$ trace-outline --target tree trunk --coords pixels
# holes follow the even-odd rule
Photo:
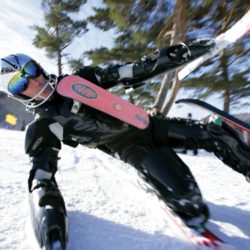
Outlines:
[[[222,77],[224,82],[229,84],[228,65],[228,57],[225,52],[225,50],[223,50],[220,58],[222,70]],[[225,88],[223,95],[224,96],[224,100],[223,109],[224,111],[229,113],[230,109],[230,91],[229,87],[227,88]],[[229,19],[227,15],[225,16],[224,17],[222,23],[221,32],[225,32]],[[221,8],[221,14],[223,15],[224,10],[228,1],[224,0],[222,5]]]
[[[173,104],[175,100],[177,95],[180,88],[180,83],[178,78],[178,74],[176,72],[175,77],[174,83],[172,89],[172,93],[167,103],[163,106],[162,110],[162,114],[166,117]]]
[[[162,113],[166,115],[171,107],[178,92],[179,88],[179,81],[175,81],[173,86],[172,95],[169,100],[169,101],[165,106],[164,103],[169,89],[171,85],[171,83],[174,77],[176,77],[176,73],[174,72],[170,72],[164,76],[162,84],[155,101],[154,106],[155,107]],[[184,14],[185,10],[186,0],[177,0],[176,3],[174,13],[174,18],[173,31],[172,33],[170,45],[172,45],[184,40],[184,27],[185,21]]]
[[[58,43],[58,47],[57,56],[57,60],[58,74],[59,76],[62,75],[62,53],[59,42]],[[59,32],[59,28],[57,25],[56,30],[56,35],[58,42],[60,39]]]
[[[58,73],[59,76],[62,75],[62,58],[61,53],[62,52],[58,51],[57,59]]]
[[[229,81],[228,68],[227,64],[228,60],[228,58],[226,54],[225,55],[225,50],[224,50],[221,55],[220,60],[221,61],[222,73],[223,81],[229,85]],[[224,96],[224,104],[223,109],[224,111],[229,113],[230,109],[230,91],[229,87],[225,89],[223,94]]]

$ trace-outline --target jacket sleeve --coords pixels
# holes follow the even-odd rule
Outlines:
[[[106,68],[87,66],[82,68],[76,71],[74,74],[84,78],[93,83],[105,89],[110,88],[120,83],[120,78],[119,74],[118,69],[120,66],[121,65],[113,65],[111,66]]]
[[[206,53],[210,52],[210,49],[214,47],[213,41],[206,39],[197,39],[194,40],[164,48],[158,49],[150,56],[145,56],[140,59],[136,62],[132,63],[128,63],[123,65],[112,65],[104,69],[99,67],[85,67],[77,71],[75,74],[80,76],[104,88],[109,88],[121,83],[125,85],[125,87],[136,87],[141,85],[140,83],[153,77],[158,75],[178,68],[184,65]]]

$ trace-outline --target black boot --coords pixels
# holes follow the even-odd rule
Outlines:
[[[56,249],[66,250],[67,246],[68,230],[68,224],[67,219],[66,210],[63,198],[59,190],[55,181],[49,180],[33,180],[32,184],[32,188],[30,193],[29,198],[31,217],[32,222],[36,237],[40,247],[47,250]]]
[[[221,127],[213,123],[209,123],[211,124],[204,125],[204,130],[194,139],[194,143],[195,143],[210,152],[214,152],[215,155],[226,164],[236,171],[244,175],[249,182],[250,180],[250,147],[241,140],[237,132],[227,124],[223,123]]]
[[[189,149],[191,150],[204,149],[210,152],[212,152],[227,165],[236,171],[243,174],[250,183],[250,146],[249,146],[241,140],[237,132],[224,121],[221,126],[211,123],[202,123],[195,121],[188,121],[181,119],[160,119],[154,119],[158,129],[154,132],[159,144],[166,144],[172,147]]]

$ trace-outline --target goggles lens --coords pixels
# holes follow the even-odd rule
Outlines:
[[[17,94],[19,94],[25,90],[28,86],[29,77],[30,78],[32,78],[37,77],[44,73],[42,69],[39,64],[38,64],[34,61],[30,61],[26,63],[21,71],[22,72],[17,73],[10,81],[8,85],[8,91],[14,95]]]

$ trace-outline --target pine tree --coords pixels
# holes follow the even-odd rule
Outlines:
[[[214,93],[222,93],[223,97],[223,110],[229,112],[230,110],[230,105],[237,104],[238,100],[247,96],[249,96],[250,92],[249,79],[247,79],[249,72],[246,62],[250,51],[249,49],[250,45],[249,39],[250,35],[248,34],[239,41],[228,48],[209,62],[201,69],[206,72],[198,74],[201,70],[197,70],[194,74],[190,75],[188,80],[183,85],[189,88],[195,87],[199,98],[205,98]],[[206,1],[197,8],[195,12],[193,12],[194,18],[190,23],[188,32],[194,29],[203,33],[205,29],[207,31],[215,37],[216,36],[230,28],[233,24],[245,14],[249,8],[249,4],[248,1],[240,0],[220,0],[215,3],[214,1]],[[199,75],[199,77],[192,77],[195,75]],[[206,13],[208,14],[202,18],[201,18]]]
[[[45,48],[48,57],[57,59],[58,73],[60,76],[62,73],[62,68],[63,64],[62,60],[65,55],[64,50],[71,44],[75,37],[83,35],[87,30],[86,26],[87,24],[86,20],[75,20],[72,18],[72,14],[78,13],[82,5],[86,4],[86,0],[42,0],[42,7],[44,11],[45,27],[37,26],[32,26],[36,33],[33,43],[36,47],[41,48]]]
[[[172,16],[170,16],[172,7],[171,3],[172,1],[153,0],[149,1],[120,1],[104,0],[106,7],[102,8],[95,8],[95,15],[87,19],[97,27],[105,31],[112,28],[116,30],[116,35],[113,48],[109,49],[105,47],[89,51],[85,53],[96,65],[107,62],[124,62],[135,61],[144,55],[148,55],[154,52],[156,48],[169,46],[170,36],[166,35],[171,28],[171,23]],[[150,108],[159,89],[159,84],[147,84],[147,86],[133,92],[133,99],[136,104],[145,107]],[[119,94],[125,94],[119,87]],[[159,78],[154,81],[160,83]],[[131,95],[129,98],[131,101]]]
[[[143,55],[149,54],[159,47],[167,46],[171,43],[170,38],[174,31],[174,27],[180,25],[180,21],[175,21],[178,12],[181,8],[177,6],[184,6],[183,13],[179,16],[181,20],[185,20],[182,25],[183,33],[178,30],[177,34],[182,36],[173,42],[175,43],[186,39],[200,37],[214,37],[223,32],[233,25],[238,19],[242,17],[249,7],[246,0],[219,0],[215,2],[208,0],[204,1],[196,0],[177,1],[159,0],[144,1],[142,0],[136,1],[104,0],[106,8],[95,8],[95,15],[89,18],[89,20],[104,31],[112,28],[116,30],[115,44],[112,49],[100,48],[86,53],[95,65],[112,61],[121,62],[134,61]],[[247,84],[247,67],[242,66],[237,67],[239,63],[245,63],[241,60],[249,55],[249,50],[245,54],[243,51],[244,56],[240,53],[250,46],[246,36],[245,38],[225,51],[223,56],[217,56],[207,63],[200,67],[199,79],[196,79],[197,73],[190,76],[183,86],[193,87],[205,97],[215,92],[220,93],[223,91],[224,99],[224,109],[229,111],[229,105],[239,97],[245,97],[249,91],[249,84]],[[160,90],[158,85],[149,84],[141,90],[141,96],[156,96],[156,91]],[[146,102],[138,95],[139,90],[134,93],[133,100],[137,103],[139,102],[149,106],[153,99],[148,97]],[[168,91],[166,91],[160,95],[162,100],[159,105],[161,110]],[[175,98],[172,98],[170,105],[166,106],[166,114]],[[171,86],[173,77],[170,78],[168,86]],[[176,5],[176,11],[174,13],[174,5]],[[159,78],[154,80],[159,83]],[[154,105],[158,105],[156,101]]]
[[[157,48],[161,46],[166,46],[167,43],[164,37],[166,32],[162,28],[164,23],[168,23],[167,18],[170,13],[167,2],[172,2],[170,1],[163,1],[155,0],[147,1],[139,0],[141,1],[104,0],[106,7],[102,8],[95,8],[95,15],[87,19],[97,27],[105,31],[115,27],[116,35],[114,42],[116,44],[110,50],[106,48],[100,48],[96,50],[92,50],[86,53],[93,62],[95,64],[105,63],[109,60],[122,62],[133,61],[144,55],[152,52]]]

